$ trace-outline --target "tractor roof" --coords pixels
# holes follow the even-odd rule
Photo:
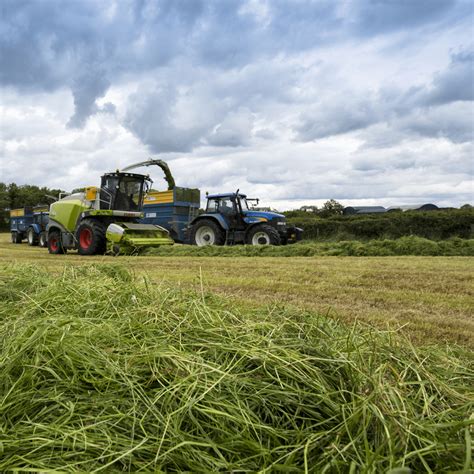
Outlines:
[[[207,196],[208,199],[214,199],[230,197],[235,197],[236,195],[236,193],[234,192],[232,193],[224,193],[208,195]],[[244,194],[239,193],[238,196],[241,198],[245,198],[248,197]]]

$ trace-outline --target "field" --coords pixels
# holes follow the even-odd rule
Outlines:
[[[473,395],[473,257],[218,257],[178,256],[180,249],[166,256],[108,257],[50,256],[45,249],[10,244],[5,233],[0,237],[0,438],[0,470],[110,472],[124,471],[251,472],[469,472],[472,463]]]
[[[243,306],[288,305],[326,315],[351,323],[356,320],[374,325],[382,329],[399,329],[418,343],[430,343],[457,342],[474,348],[474,257],[304,257],[288,258],[266,257],[253,258],[243,257],[201,257],[179,256],[143,257],[101,257],[83,258],[72,252],[66,256],[50,256],[46,250],[23,245],[10,245],[8,234],[0,234],[0,264],[12,262],[35,263],[48,270],[58,271],[64,263],[75,265],[96,262],[120,262],[137,274],[146,274],[156,284],[163,282],[181,287],[200,288],[226,296]]]

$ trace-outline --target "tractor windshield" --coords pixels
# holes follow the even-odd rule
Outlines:
[[[248,210],[249,210],[249,208],[248,203],[246,198],[242,198],[241,196],[240,201],[241,207],[243,211]]]

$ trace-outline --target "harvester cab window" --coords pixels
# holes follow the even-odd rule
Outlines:
[[[114,198],[119,181],[117,177],[106,176],[101,179],[103,179],[101,188],[100,193],[100,209],[112,209],[113,205]]]
[[[115,208],[118,210],[131,211],[138,211],[141,209],[141,205],[143,189],[143,181],[130,177],[123,177],[120,181],[117,191]]]

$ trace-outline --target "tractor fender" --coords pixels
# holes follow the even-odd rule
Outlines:
[[[245,240],[246,240],[249,233],[252,229],[259,225],[266,224],[268,224],[268,222],[264,221],[254,221],[256,222],[248,223],[247,223],[248,225],[245,230]]]
[[[35,223],[30,226],[33,230],[36,235],[39,235],[41,233],[42,229],[40,225],[36,223]]]
[[[226,231],[230,229],[228,224],[222,215],[218,214],[201,214],[195,218],[190,222],[189,227],[190,227],[194,225],[199,221],[205,219],[210,219],[215,221],[220,227]]]

